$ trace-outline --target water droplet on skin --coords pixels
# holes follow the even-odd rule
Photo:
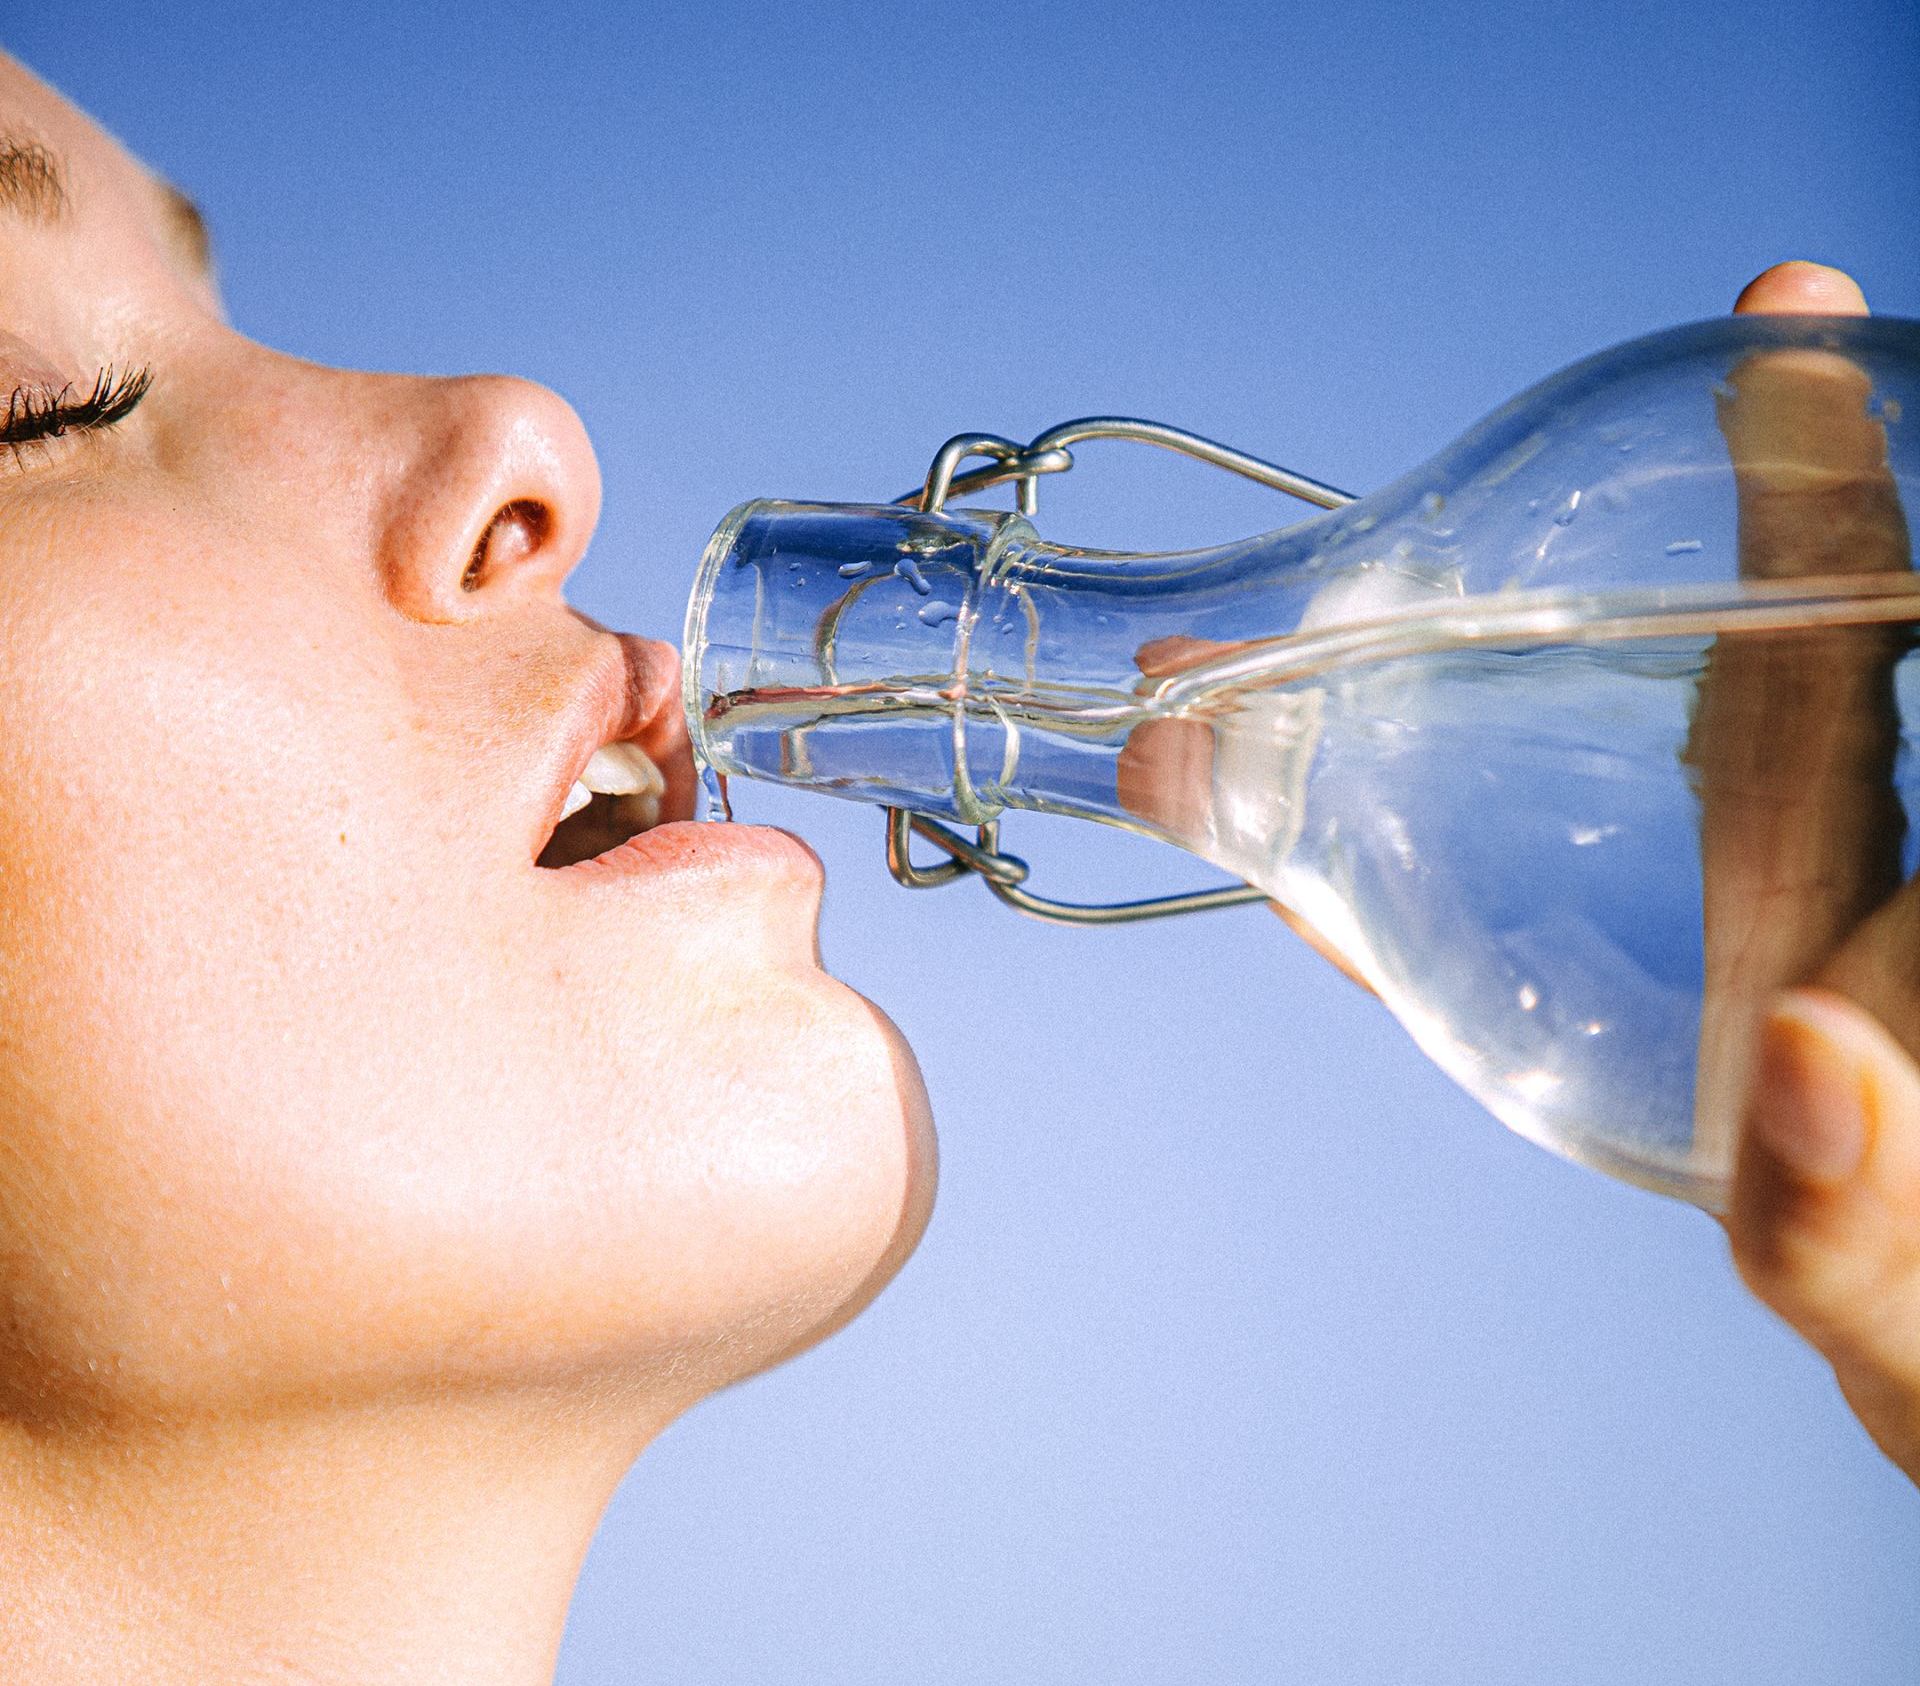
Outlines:
[[[955,605],[945,602],[935,602],[922,606],[918,611],[918,619],[924,624],[930,627],[935,627],[957,619],[959,611]]]
[[[922,596],[930,595],[931,588],[915,558],[911,556],[902,556],[896,564],[894,572],[908,583],[916,593]]]
[[[1704,542],[1696,539],[1692,540],[1677,541],[1668,544],[1665,548],[1664,554],[1671,556],[1702,551]]]

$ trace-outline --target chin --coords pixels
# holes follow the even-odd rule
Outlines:
[[[872,1202],[867,1222],[856,1226],[865,1239],[838,1258],[831,1292],[820,1315],[793,1340],[769,1352],[755,1370],[770,1367],[822,1341],[853,1320],[894,1280],[917,1246],[931,1218],[937,1187],[937,1143],[926,1087],[916,1059],[897,1027],[876,1006],[837,983],[857,1016],[866,1018],[876,1036],[892,1082],[893,1107],[874,1119],[873,1169],[884,1169],[884,1180],[861,1181],[862,1194]]]
[[[937,1155],[926,1089],[915,1058],[895,1026],[872,1004],[816,967],[795,951],[792,922],[744,956],[739,943],[666,943],[674,962],[643,991],[628,983],[583,1013],[577,1000],[560,1009],[576,1025],[619,1026],[611,1049],[599,1038],[600,1073],[581,1083],[588,1051],[570,1036],[551,1159],[563,1176],[522,1211],[545,1210],[546,1242],[529,1233],[511,1240],[497,1281],[509,1298],[532,1297],[511,1320],[531,1335],[543,1324],[558,1340],[543,1356],[537,1334],[528,1356],[567,1369],[602,1358],[672,1410],[800,1352],[849,1322],[899,1271],[927,1226],[935,1192]]]

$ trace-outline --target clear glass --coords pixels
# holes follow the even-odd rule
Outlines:
[[[1913,875],[1920,659],[1908,654],[1920,608],[1903,511],[1920,485],[1920,451],[1900,417],[1920,401],[1920,324],[1887,319],[1741,318],[1673,329],[1599,354],[1523,394],[1415,474],[1340,510],[1240,543],[1173,556],[1102,553],[1044,543],[1027,519],[995,511],[755,502],[733,511],[710,542],[689,609],[684,672],[697,753],[714,770],[979,824],[1012,807],[1077,816],[1164,838],[1255,884],[1318,928],[1441,1065],[1505,1123],[1556,1152],[1710,1208],[1723,1202],[1759,1007],[1779,986],[1812,978]]]

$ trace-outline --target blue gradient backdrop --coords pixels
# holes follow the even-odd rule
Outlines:
[[[575,599],[603,618],[673,635],[691,567],[718,516],[748,494],[872,498],[912,484],[940,439],[964,427],[1020,434],[1093,409],[1162,416],[1363,490],[1418,462],[1523,384],[1614,340],[1725,309],[1751,272],[1790,254],[1847,264],[1883,311],[1920,315],[1920,16],[1906,0],[1645,4],[1074,4],[973,11],[908,5],[96,4],[7,9],[0,38],[205,202],[239,326],[313,358],[412,371],[514,370],[557,386],[586,416],[606,468],[607,514]],[[1569,1167],[1507,1135],[1423,1062],[1387,1017],[1255,910],[1123,933],[1069,933],[1014,919],[972,887],[912,898],[886,881],[873,814],[751,790],[742,809],[801,829],[828,860],[827,957],[901,1021],[924,1060],[945,1139],[942,1203],[928,1241],[890,1295],[826,1348],[711,1403],[671,1430],[620,1493],[585,1569],[560,1680],[836,1683],[1302,1681],[1890,1686],[1920,1680],[1920,1502],[1853,1425],[1824,1369],[1739,1288],[1708,1219]],[[1292,518],[1270,495],[1115,446],[1048,494],[1045,524],[1069,537],[1142,546],[1227,538]],[[1012,827],[1056,891],[1173,887],[1197,876],[1177,857],[1095,829]]]

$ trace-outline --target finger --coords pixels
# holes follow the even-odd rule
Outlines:
[[[1767,1020],[1728,1223],[1736,1261],[1749,1287],[1828,1357],[1847,1399],[1876,1441],[1909,1476],[1920,1482],[1920,1068],[1871,1015],[1839,995],[1811,990],[1788,993]]]
[[[1117,796],[1122,807],[1189,847],[1202,848],[1212,835],[1215,732],[1212,723],[1190,719],[1148,720],[1131,731],[1116,764]],[[1142,645],[1134,658],[1144,678],[1155,679],[1186,671],[1202,662],[1249,647],[1173,634]],[[1366,991],[1376,993],[1350,960],[1302,916],[1275,900],[1267,904],[1303,942]]]
[[[1868,410],[1872,382],[1857,365],[1837,353],[1790,348],[1750,357],[1731,373],[1718,416],[1737,478],[1741,575],[1748,578],[1796,577],[1816,573],[1891,572],[1908,566],[1907,530],[1887,460],[1885,428]],[[1859,286],[1840,270],[1795,260],[1763,271],[1741,294],[1734,313],[1865,315],[1868,307]]]
[[[1908,534],[1897,488],[1888,464],[1885,425],[1869,411],[1872,381],[1855,363],[1837,353],[1811,349],[1765,351],[1731,371],[1717,414],[1736,476],[1740,575],[1750,580],[1886,572],[1907,566]]]
[[[1846,996],[1873,1016],[1911,1055],[1920,1056],[1920,878],[1910,881],[1858,927],[1813,979],[1820,987]]]
[[[1892,677],[1899,650],[1878,628],[1836,628],[1810,632],[1730,635],[1718,640],[1702,682],[1686,754],[1700,798],[1704,981],[1697,1095],[1698,1145],[1703,1152],[1723,1155],[1747,1089],[1752,1033],[1767,1003],[1782,986],[1808,981],[1843,942],[1899,888],[1904,815],[1893,781],[1901,737]]]
[[[1154,639],[1140,646],[1134,658],[1136,665],[1144,677],[1154,679],[1184,672],[1215,657],[1247,648],[1245,643],[1228,643],[1176,634]]]
[[[1120,753],[1116,768],[1117,798],[1127,810],[1189,848],[1204,848],[1212,832],[1214,739],[1212,724],[1202,720],[1176,718],[1146,721],[1133,728]]]
[[[1803,260],[1791,260],[1774,265],[1751,281],[1742,291],[1733,308],[1735,314],[1806,314],[1865,315],[1870,311],[1861,288],[1853,278],[1837,268]]]
[[[1368,993],[1377,996],[1378,992],[1356,966],[1317,929],[1301,916],[1280,902],[1271,901],[1266,904],[1306,945],[1341,972],[1347,979]]]
[[[1898,633],[1870,627],[1727,635],[1717,640],[1703,675],[1686,752],[1701,800],[1705,980],[1696,1099],[1696,1152],[1714,1161],[1726,1153],[1748,1089],[1755,1027],[1776,989],[1809,980],[1847,935],[1899,887],[1902,817],[1892,780],[1900,730],[1891,677],[1902,647]],[[1884,425],[1869,412],[1870,381],[1856,365],[1835,353],[1787,348],[1750,357],[1731,373],[1718,413],[1736,480],[1740,575],[1748,580],[1901,571],[1909,567],[1908,535],[1887,461]],[[1849,277],[1813,263],[1776,265],[1749,285],[1736,308],[1744,312],[1861,314],[1865,300]]]

